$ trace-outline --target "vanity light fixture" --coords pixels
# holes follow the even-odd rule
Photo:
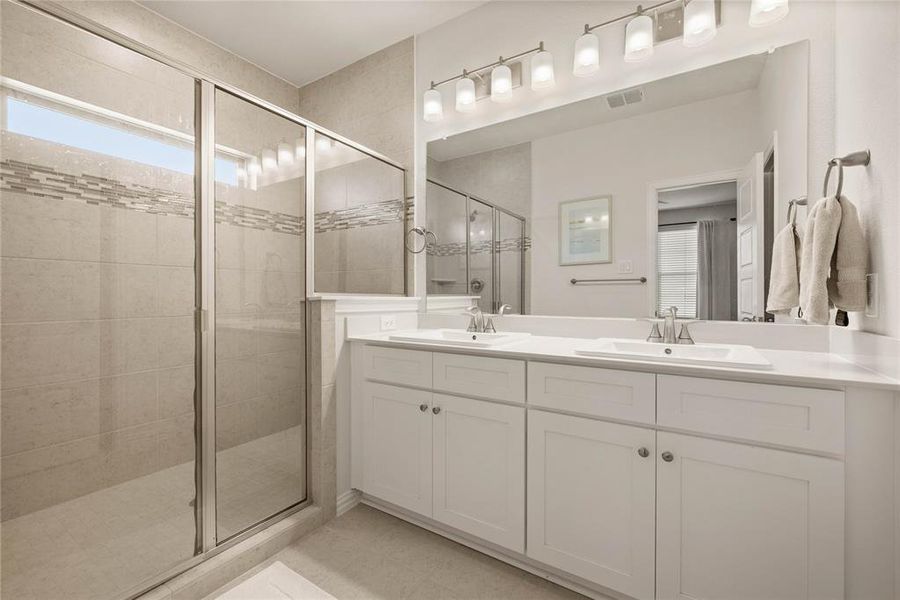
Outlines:
[[[544,50],[543,41],[539,45],[539,51],[531,59],[531,90],[543,89],[554,86],[555,81],[555,75],[552,54]]]
[[[573,68],[573,75],[580,77],[584,77],[592,74],[599,70],[599,38],[591,32],[589,25],[586,24],[584,34],[576,40],[574,53]]]
[[[463,69],[463,77],[457,81],[455,93],[455,107],[458,112],[465,113],[472,112],[475,108],[476,97],[474,81],[469,77],[467,72]]]
[[[498,65],[494,67],[491,73],[491,99],[493,102],[504,103],[512,100],[512,71],[504,62],[503,58],[500,56]]]
[[[714,0],[693,0],[685,3],[683,15],[683,45],[687,47],[699,47],[714,38],[717,32],[715,2]]]
[[[624,60],[627,62],[638,62],[650,57],[653,53],[653,37],[654,19],[648,15],[644,13],[642,7],[638,6],[637,11],[637,15],[629,21],[626,27]]]
[[[769,25],[778,22],[788,15],[789,11],[789,0],[751,0],[749,20],[750,27],[760,27]]]
[[[435,87],[436,87],[433,81],[430,89],[425,92],[423,99],[423,117],[426,122],[433,122],[440,121],[443,117],[443,106],[441,94]]]

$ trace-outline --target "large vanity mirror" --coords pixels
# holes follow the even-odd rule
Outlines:
[[[481,310],[494,312],[505,303],[517,314],[611,317],[654,317],[674,305],[680,317],[713,320],[774,320],[765,311],[773,236],[786,222],[790,200],[806,197],[809,43],[804,41],[448,137],[428,143],[426,214],[427,226],[427,293],[431,296],[477,296]]]

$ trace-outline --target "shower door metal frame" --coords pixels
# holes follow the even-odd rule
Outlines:
[[[221,91],[306,128],[305,189],[304,207],[306,246],[305,266],[306,272],[305,301],[315,297],[314,287],[315,207],[315,136],[322,134],[397,169],[403,177],[402,193],[404,229],[407,218],[406,201],[406,169],[393,159],[178,60],[83,16],[58,3],[44,0],[7,0],[13,3],[53,19],[65,25],[107,41],[171,68],[192,78],[195,83],[195,364],[195,480],[197,485],[195,508],[195,555],[161,573],[149,584],[137,583],[124,597],[134,598],[237,544],[288,516],[312,504],[309,482],[309,393],[306,394],[306,498],[276,513],[221,542],[216,539],[215,433],[215,93]],[[408,296],[409,279],[405,268],[403,289]],[[306,381],[310,382],[308,355],[305,361]],[[308,343],[309,331],[305,325],[305,337]],[[404,252],[404,266],[408,260]]]

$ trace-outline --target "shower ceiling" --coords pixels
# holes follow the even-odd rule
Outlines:
[[[264,2],[244,1],[140,0],[141,4],[297,86],[302,86],[361,59],[381,49],[452,19],[484,3],[480,1],[437,0],[433,1],[278,1]]]

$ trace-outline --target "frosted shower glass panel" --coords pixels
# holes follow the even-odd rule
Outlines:
[[[386,294],[403,294],[405,290],[404,250],[405,204],[403,191],[404,174],[402,170],[328,137],[317,133],[315,147],[315,292]]]
[[[2,374],[2,480],[2,566],[0,576],[4,599],[119,598],[195,555],[195,393],[194,80],[170,68],[20,6],[2,2],[2,131],[0,135],[0,247]]]
[[[468,291],[468,262],[466,228],[467,220],[467,197],[436,183],[429,181],[427,185],[427,230],[432,233],[427,250],[427,293],[431,295],[466,295]]]
[[[305,281],[305,127],[221,91],[217,91],[215,107],[217,172],[226,161],[237,161],[235,186],[218,177],[215,192],[216,302],[215,333],[217,538],[219,543],[306,498]]]

